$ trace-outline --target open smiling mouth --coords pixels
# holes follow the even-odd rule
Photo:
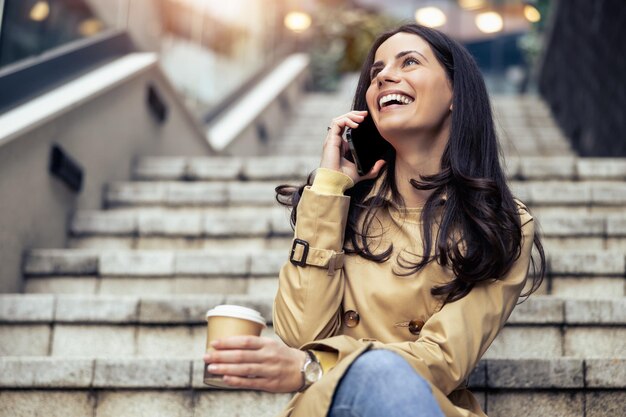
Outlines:
[[[384,96],[379,99],[379,109],[384,109],[382,108],[388,107],[392,105],[406,105],[411,103],[415,100],[408,96],[401,94],[389,94]]]

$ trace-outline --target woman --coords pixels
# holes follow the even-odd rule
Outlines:
[[[529,211],[512,197],[499,162],[499,152],[487,93],[477,66],[465,49],[436,30],[408,24],[377,38],[364,65],[354,100],[355,110],[334,119],[328,129],[320,165],[312,185],[299,188],[277,187],[279,198],[294,206],[295,237],[290,259],[281,270],[274,310],[274,329],[288,347],[266,338],[243,337],[217,341],[215,352],[204,358],[213,373],[223,374],[225,382],[235,387],[281,392],[305,391],[295,396],[286,410],[286,416],[485,416],[466,386],[468,377],[510,315],[525,285],[534,243],[540,256],[540,267],[527,294],[537,289],[543,279],[545,264],[542,247]],[[391,145],[367,175],[359,176],[354,164],[347,159],[347,147],[341,136],[347,128],[364,129],[373,143],[382,138]]]

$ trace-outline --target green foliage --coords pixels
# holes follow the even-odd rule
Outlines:
[[[538,0],[529,3],[534,5],[539,11],[541,15],[541,21],[531,24],[531,30],[519,39],[518,44],[519,48],[521,49],[528,64],[532,69],[535,65],[543,47],[544,34],[549,17],[550,7],[550,0]]]
[[[313,25],[311,29],[310,47],[309,51],[312,59],[311,67],[315,88],[323,90],[332,90],[336,88],[340,73],[360,70],[361,66],[374,39],[383,32],[399,25],[399,21],[378,13],[362,9],[339,7],[322,7],[313,16]]]

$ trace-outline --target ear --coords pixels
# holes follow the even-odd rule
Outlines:
[[[453,110],[453,106],[454,105],[450,104],[449,109],[451,112]]]

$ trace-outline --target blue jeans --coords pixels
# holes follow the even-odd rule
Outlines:
[[[399,354],[386,350],[372,350],[363,354],[353,362],[341,381],[335,393],[329,412],[327,417],[445,417],[433,396],[429,385]]]

